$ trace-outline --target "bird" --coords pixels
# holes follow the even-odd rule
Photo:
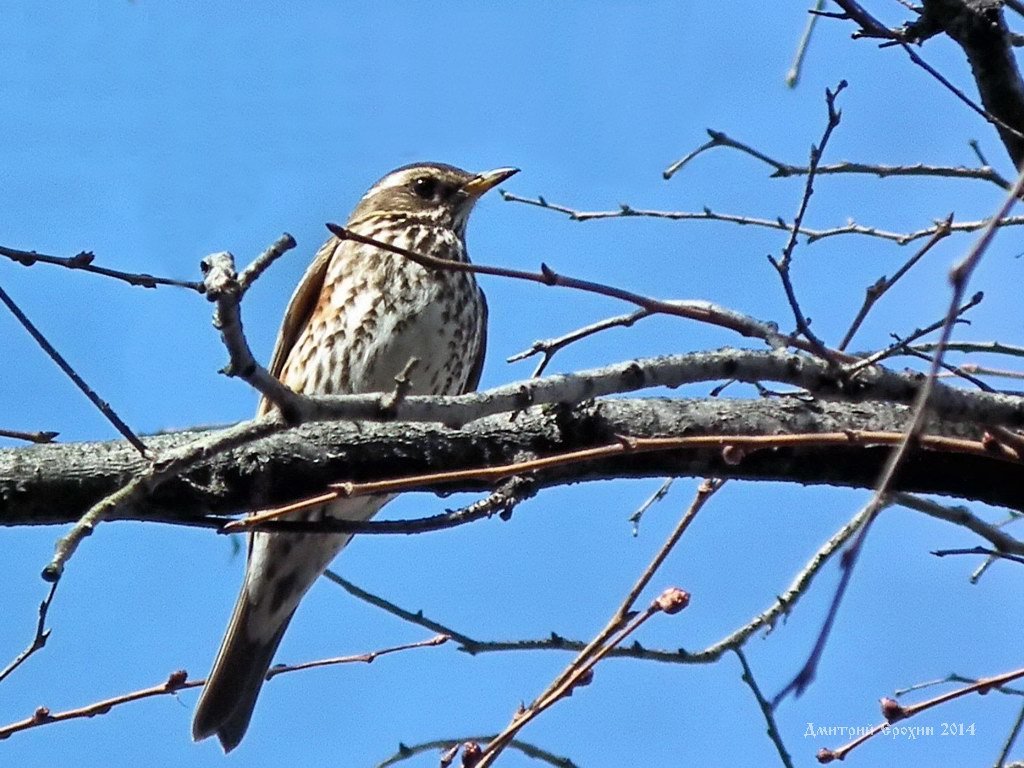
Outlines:
[[[331,236],[319,250],[290,298],[268,370],[299,395],[393,392],[397,376],[409,369],[409,393],[449,395],[475,390],[480,378],[487,342],[487,302],[472,272],[426,268],[401,255],[372,245]],[[215,734],[226,753],[237,747],[247,731],[259,693],[277,649],[302,597],[352,537],[337,533],[257,532],[250,534],[244,581],[221,645],[198,702],[192,723],[192,739],[199,741]],[[457,262],[468,262],[465,235],[469,215],[482,195],[519,171],[512,167],[476,174],[442,163],[425,162],[403,166],[383,176],[362,196],[347,221],[347,230],[415,252]],[[374,516],[391,497],[373,496],[332,501],[320,507],[292,514],[308,520],[328,518],[365,521]],[[261,417],[273,410],[273,405],[263,398],[256,414]]]

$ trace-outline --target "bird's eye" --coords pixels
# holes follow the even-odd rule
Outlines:
[[[438,188],[437,180],[430,177],[419,177],[414,180],[412,184],[412,189],[416,195],[425,200],[429,200],[434,198]]]

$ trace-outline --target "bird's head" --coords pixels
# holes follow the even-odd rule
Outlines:
[[[477,200],[485,193],[518,172],[516,168],[501,168],[478,174],[471,173],[450,165],[438,163],[416,163],[399,168],[385,175],[363,196],[349,220],[355,222],[365,217],[387,214],[398,214],[408,219],[452,229],[460,234],[464,233],[468,217]]]

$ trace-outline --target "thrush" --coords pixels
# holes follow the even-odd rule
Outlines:
[[[332,237],[321,247],[291,298],[276,343],[269,370],[287,386],[302,394],[390,392],[412,357],[419,361],[411,371],[411,392],[418,394],[458,394],[477,388],[486,348],[487,304],[471,272],[427,269],[398,254],[370,245]],[[238,745],[246,732],[260,690],[276,650],[303,595],[350,539],[348,534],[259,532],[250,535],[246,569],[242,588],[219,651],[196,708],[192,733],[197,741],[216,734],[226,753]],[[360,199],[346,226],[357,233],[413,251],[456,262],[468,262],[465,238],[467,219],[480,196],[518,171],[507,167],[476,175],[446,164],[422,163],[402,167],[384,176]],[[378,496],[339,500],[297,514],[306,519],[368,520],[391,498]],[[261,416],[273,407],[265,399],[257,411]]]

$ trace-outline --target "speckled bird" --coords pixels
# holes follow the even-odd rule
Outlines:
[[[395,379],[415,356],[418,362],[411,372],[411,392],[418,394],[458,394],[477,388],[486,349],[487,304],[471,272],[426,269],[403,256],[369,245],[331,237],[319,250],[292,297],[279,333],[269,370],[287,386],[302,394],[384,393],[395,389]],[[195,712],[192,738],[200,740],[216,734],[226,753],[238,745],[247,730],[258,695],[275,652],[302,597],[351,538],[348,534],[252,533],[243,585],[221,646]],[[399,168],[380,179],[361,199],[345,226],[357,233],[417,252],[457,262],[468,261],[464,235],[469,215],[480,196],[517,172],[508,167],[476,175],[446,164],[420,163]],[[390,498],[378,496],[340,500],[295,514],[307,519],[369,520]],[[263,400],[258,414],[266,414],[273,406]]]

